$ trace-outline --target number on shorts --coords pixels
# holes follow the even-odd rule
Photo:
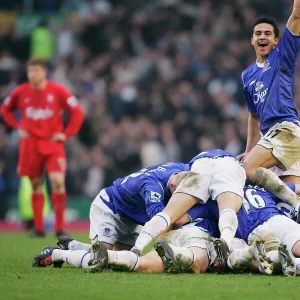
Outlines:
[[[249,204],[249,203],[254,207],[258,209],[265,207],[265,202],[263,198],[260,195],[256,194],[256,190],[252,189],[248,189],[246,192],[246,195],[247,199],[245,197],[243,200],[243,205],[248,215],[249,214],[251,213],[251,208]],[[246,200],[248,199],[248,201]]]
[[[285,215],[289,218],[293,219],[295,216],[295,211],[293,207],[286,203],[280,202],[277,205],[278,209]]]

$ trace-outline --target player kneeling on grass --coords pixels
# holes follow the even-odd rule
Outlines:
[[[91,244],[102,241],[107,249],[111,249],[114,247],[120,250],[129,249],[133,246],[143,224],[150,220],[153,216],[162,211],[176,188],[182,179],[187,175],[189,168],[188,164],[176,163],[168,163],[154,166],[143,169],[124,178],[117,179],[112,186],[101,190],[91,205],[90,214],[90,234]],[[90,258],[90,251],[91,245],[80,242],[68,237],[61,237],[58,243],[61,248],[65,250],[78,250],[76,251],[59,252],[55,247],[49,247],[35,257],[33,261],[33,266],[45,266],[51,264],[53,259],[56,261],[76,262],[79,267],[86,267]]]
[[[215,242],[223,249],[223,253],[227,254],[232,240],[236,232],[238,224],[236,214],[242,205],[243,189],[246,177],[244,169],[238,160],[231,154],[221,150],[211,150],[201,153],[192,159],[189,164],[191,168],[190,172],[182,181],[172,196],[165,209],[153,217],[150,221],[145,224],[141,233],[137,239],[134,247],[131,251],[140,254],[148,244],[161,234],[169,229],[169,226],[181,217],[193,206],[198,203],[206,203],[210,197],[216,201],[220,212],[219,225],[221,239]]]

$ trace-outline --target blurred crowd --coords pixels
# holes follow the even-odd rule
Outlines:
[[[26,80],[25,64],[27,59],[35,55],[38,50],[35,44],[36,30],[44,30],[48,37],[42,53],[49,62],[49,78],[63,84],[77,96],[85,110],[86,118],[79,134],[67,142],[68,162],[67,189],[69,194],[94,197],[103,186],[110,185],[114,179],[153,164],[170,161],[188,161],[199,152],[211,148],[222,148],[236,155],[244,151],[246,141],[248,112],[240,88],[240,74],[256,58],[250,43],[250,28],[256,17],[266,14],[276,17],[282,31],[291,12],[292,1],[282,0],[141,0],[137,1],[113,0],[69,0],[41,1],[23,1],[11,1],[1,8],[11,12],[38,12],[45,16],[34,30],[26,36],[19,36],[15,25],[5,31],[0,29],[0,102],[15,87]],[[1,123],[0,128],[0,190],[17,191],[16,161],[19,136]],[[60,27],[49,23],[47,17],[58,12],[65,16]],[[300,106],[300,71],[299,67],[295,84],[296,102]]]

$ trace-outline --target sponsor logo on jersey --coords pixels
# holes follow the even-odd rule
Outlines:
[[[52,94],[48,94],[47,97],[47,102],[49,103],[53,102],[54,99],[54,95]]]
[[[26,97],[24,100],[25,105],[26,104],[30,102],[32,100],[30,98]]]
[[[40,108],[36,109],[30,106],[31,107],[27,107],[25,111],[25,115],[26,115],[28,119],[37,120],[43,120],[50,119],[54,114],[53,110],[52,110],[48,108],[42,109]]]
[[[264,89],[263,90],[264,86],[263,82],[260,81],[256,83],[255,88],[256,93],[254,95],[254,103],[257,104],[259,102],[264,102],[265,98],[267,94],[268,88]]]
[[[157,192],[151,191],[150,200],[152,202],[160,202],[161,196],[162,195]]]
[[[109,228],[104,228],[103,230],[103,234],[102,232],[103,236],[109,237],[112,236],[112,230]]]
[[[255,91],[258,92],[264,87],[264,86],[263,82],[260,81],[256,83],[255,87]]]

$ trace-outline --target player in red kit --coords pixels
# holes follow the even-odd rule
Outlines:
[[[55,231],[57,236],[63,235],[64,225],[64,215],[67,197],[65,188],[66,156],[64,146],[66,139],[76,134],[79,130],[83,121],[84,116],[83,111],[76,99],[69,91],[59,84],[46,79],[47,71],[46,63],[42,60],[36,58],[29,61],[27,67],[27,74],[29,82],[18,86],[4,101],[1,110],[4,121],[13,128],[17,129],[21,140],[19,151],[18,176],[28,176],[31,181],[33,191],[32,196],[32,205],[34,216],[35,236],[45,236],[45,229],[43,217],[44,196],[42,192],[43,176],[43,169],[45,168],[50,180],[52,191],[51,199],[55,216]],[[66,111],[70,116],[70,121],[65,129],[63,125],[62,111]],[[21,113],[21,123],[16,118],[13,111],[18,109]]]

